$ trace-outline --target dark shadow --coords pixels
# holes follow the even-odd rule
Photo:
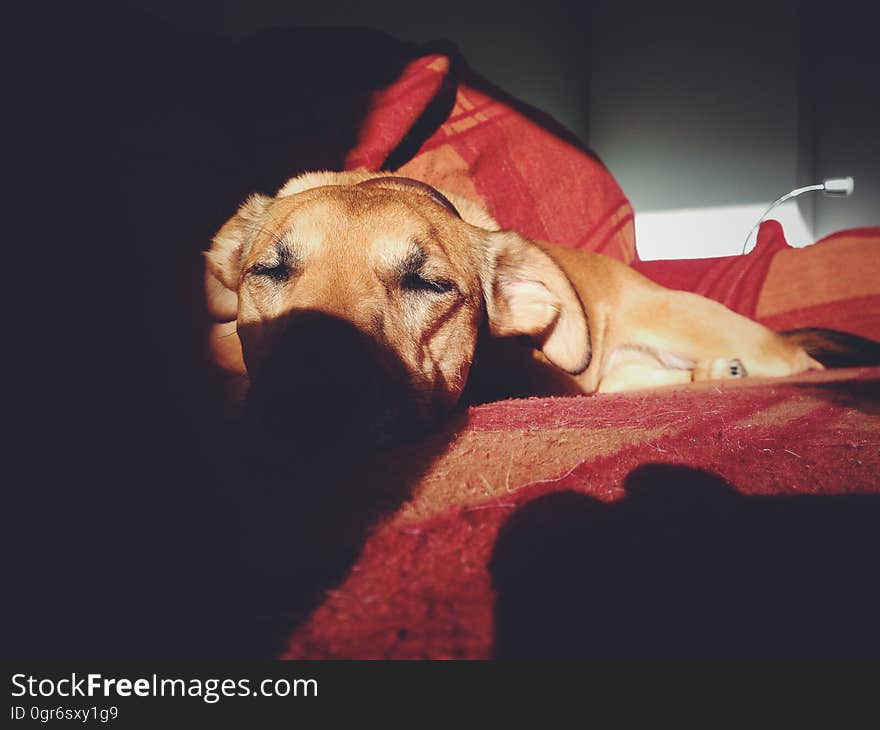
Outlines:
[[[785,331],[780,333],[788,340],[804,348],[808,354],[827,368],[840,368],[863,367],[880,365],[880,342],[850,333],[822,328],[805,327]]]
[[[438,455],[442,454],[464,424],[464,415],[438,424],[416,406],[420,394],[410,391],[408,370],[395,353],[346,322],[318,312],[302,311],[290,315],[283,334],[251,384],[247,418],[248,435],[238,446],[234,473],[227,462],[219,465],[214,478],[229,482],[230,489],[242,493],[230,506],[238,517],[236,572],[228,577],[240,613],[239,630],[232,637],[235,653],[244,656],[277,655],[289,635],[348,573],[369,533],[382,517],[389,517],[410,494],[410,489]]]
[[[793,383],[796,387],[842,408],[855,409],[870,415],[880,415],[880,377],[863,380],[855,380],[851,379],[838,381]]]
[[[478,339],[472,366],[462,399],[467,404],[480,404],[511,398],[569,396],[580,396],[584,393],[570,375],[545,361],[539,361],[534,356],[535,343],[526,337],[492,338],[485,324]]]
[[[64,219],[65,232],[34,245],[30,265],[41,272],[38,298],[33,277],[22,272],[20,301],[30,301],[30,339],[15,340],[15,349],[30,378],[15,386],[23,403],[17,429],[27,440],[12,496],[15,595],[10,602],[8,656],[31,659],[197,659],[275,656],[287,636],[355,560],[371,521],[395,508],[419,473],[445,445],[448,433],[364,460],[348,452],[343,438],[323,471],[296,441],[263,454],[237,421],[229,420],[222,405],[223,379],[211,366],[206,349],[208,320],[202,293],[203,249],[247,193],[272,191],[290,176],[307,169],[338,168],[354,141],[371,92],[392,82],[417,49],[371,31],[298,29],[262,34],[242,43],[182,32],[110,3],[59,11],[52,24],[64,28],[64,44],[53,48],[53,74],[65,83],[43,93],[55,125],[70,128],[70,147],[84,158],[76,168],[54,163],[55,185],[89,198]],[[326,47],[346,47],[345,54],[326,54]],[[49,204],[54,208],[66,197],[57,193]],[[269,466],[285,460],[286,472]]]
[[[274,444],[269,461],[287,458],[287,473],[268,468],[265,454],[248,446],[248,434],[222,407],[223,378],[212,369],[205,345],[209,320],[202,293],[203,253],[215,232],[250,192],[272,193],[289,177],[308,169],[339,169],[356,140],[373,92],[386,87],[425,49],[370,30],[291,28],[257,34],[243,42],[186,32],[110,1],[32,8],[33,26],[10,26],[31,52],[16,66],[16,81],[27,90],[25,103],[14,105],[33,133],[18,144],[38,180],[17,185],[40,209],[14,217],[25,231],[18,239],[26,248],[11,278],[23,316],[11,315],[7,339],[24,376],[9,379],[17,443],[10,449],[21,463],[10,489],[15,594],[10,600],[8,656],[32,659],[263,657],[273,655],[329,585],[343,578],[375,516],[394,509],[418,474],[444,449],[456,424],[421,443],[359,463],[341,447],[330,472],[301,464],[302,444],[288,452]],[[403,164],[441,122],[454,97],[455,73],[442,94],[387,163]]]
[[[571,491],[544,496],[519,509],[502,527],[490,565],[497,596],[494,655],[499,658],[635,659],[877,659],[880,655],[880,586],[874,578],[880,547],[880,498],[873,496],[806,497],[745,497],[715,474],[686,467],[656,464],[639,467],[626,478],[626,499],[608,504]]]
[[[379,398],[407,398],[395,388],[405,368],[391,353],[358,341],[354,328],[316,313],[300,313],[307,326],[294,328],[301,362],[277,357],[285,376],[259,380],[259,395],[249,401],[253,417],[228,417],[222,403],[222,383],[209,368],[191,369],[192,363],[180,357],[175,379],[163,374],[153,352],[124,363],[128,386],[97,394],[90,403],[94,411],[61,446],[76,446],[76,460],[52,465],[22,507],[32,512],[17,527],[23,576],[17,587],[33,607],[11,652],[26,658],[127,659],[275,658],[284,650],[288,637],[348,574],[371,530],[400,506],[417,480],[464,426],[465,416],[453,417],[438,425],[401,413],[400,431],[385,425],[379,442],[364,431],[389,422],[373,411],[376,401],[358,399],[358,389],[385,381],[376,391]]]

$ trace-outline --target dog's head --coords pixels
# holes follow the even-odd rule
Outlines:
[[[528,335],[551,363],[571,373],[582,371],[590,361],[589,336],[583,307],[567,277],[544,251],[514,232],[488,229],[464,220],[448,198],[425,184],[404,178],[350,173],[325,174],[292,180],[275,198],[253,195],[219,231],[207,256],[209,307],[217,319],[235,320],[257,410],[275,428],[310,422],[309,431],[348,429],[375,443],[394,439],[413,426],[424,425],[457,404],[468,376],[478,334],[485,320],[493,336]]]

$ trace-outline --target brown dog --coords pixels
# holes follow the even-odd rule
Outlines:
[[[698,295],[665,289],[617,261],[597,254],[531,241],[512,231],[503,230],[474,202],[440,192],[420,182],[383,173],[318,171],[291,179],[274,198],[253,195],[219,231],[207,256],[206,292],[210,311],[218,323],[212,337],[216,358],[229,369],[248,374],[254,384],[265,380],[264,401],[289,418],[300,417],[303,394],[323,397],[348,386],[341,408],[355,395],[368,414],[366,428],[381,431],[378,441],[394,435],[403,424],[424,423],[453,408],[462,396],[480,340],[483,383],[503,373],[525,376],[526,392],[606,392],[745,375],[782,376],[823,367],[798,346],[764,327]],[[532,347],[503,347],[503,338],[526,337]],[[311,419],[323,408],[319,398],[311,407]]]

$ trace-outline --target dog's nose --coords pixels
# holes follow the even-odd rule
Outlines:
[[[339,447],[341,441],[358,439],[377,420],[378,392],[387,374],[382,366],[383,354],[377,343],[348,322],[319,312],[307,311],[292,315],[283,334],[252,383],[251,397],[261,424],[276,433],[295,437],[300,443],[319,446],[322,441]]]

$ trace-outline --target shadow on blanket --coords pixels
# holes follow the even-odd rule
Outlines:
[[[466,413],[445,420],[441,426],[420,419],[413,408],[417,398],[431,395],[410,383],[409,371],[397,355],[343,321],[318,312],[304,311],[293,317],[266,365],[252,381],[249,403],[255,415],[249,436],[220,453],[240,452],[233,463],[220,463],[217,476],[226,479],[230,494],[241,493],[241,500],[229,500],[224,507],[237,516],[238,529],[233,592],[224,604],[236,606],[232,615],[238,628],[225,638],[236,655],[278,657],[288,637],[345,577],[357,560],[366,539],[410,497],[411,489],[466,424]]]
[[[346,454],[343,442],[336,457],[319,466],[300,461],[301,453],[292,448],[287,468],[258,469],[242,475],[240,501],[230,500],[225,507],[231,511],[238,507],[236,545],[227,580],[222,582],[223,605],[228,623],[225,633],[217,639],[227,656],[274,658],[280,654],[289,637],[346,577],[358,558],[366,541],[410,494],[411,486],[443,451],[463,424],[454,420],[442,432],[395,450],[393,459],[386,454],[353,459]]]
[[[823,382],[800,385],[813,395],[821,397],[833,404],[846,408],[854,409],[868,415],[880,415],[880,382],[876,379],[835,382]]]
[[[39,435],[27,457],[30,474],[16,491],[14,509],[17,564],[17,632],[8,655],[30,658],[200,659],[275,656],[297,621],[356,557],[370,521],[405,493],[409,477],[431,458],[430,449],[392,471],[381,463],[381,495],[371,490],[370,465],[361,465],[356,477],[325,491],[326,474],[309,475],[292,450],[287,475],[260,476],[261,468],[221,411],[222,388],[203,348],[209,323],[202,292],[203,252],[215,231],[249,192],[274,190],[299,170],[342,167],[375,91],[393,82],[418,49],[375,32],[339,29],[294,29],[263,34],[237,44],[219,38],[179,32],[136,12],[109,5],[99,22],[68,25],[55,18],[77,50],[57,58],[84,59],[72,66],[72,95],[99,147],[77,140],[92,158],[76,181],[93,202],[112,188],[124,191],[124,204],[103,204],[99,220],[73,246],[49,245],[59,281],[56,297],[39,297],[31,321],[57,322],[74,310],[84,314],[76,326],[54,327],[50,338],[34,325],[42,344],[26,351],[36,386],[23,389]],[[96,181],[79,177],[98,166],[98,147],[114,159],[113,173],[95,170]],[[333,460],[349,462],[344,441],[339,443]],[[325,53],[327,47],[345,47],[346,53]],[[56,301],[64,301],[68,312],[58,312]]]
[[[704,659],[824,659],[876,657],[880,651],[880,588],[874,578],[880,547],[880,498],[873,496],[746,497],[715,474],[682,466],[654,464],[639,467],[626,478],[627,498],[609,505],[573,491],[542,496],[516,512],[504,525],[494,550],[490,568],[497,593],[494,655],[499,658]]]

